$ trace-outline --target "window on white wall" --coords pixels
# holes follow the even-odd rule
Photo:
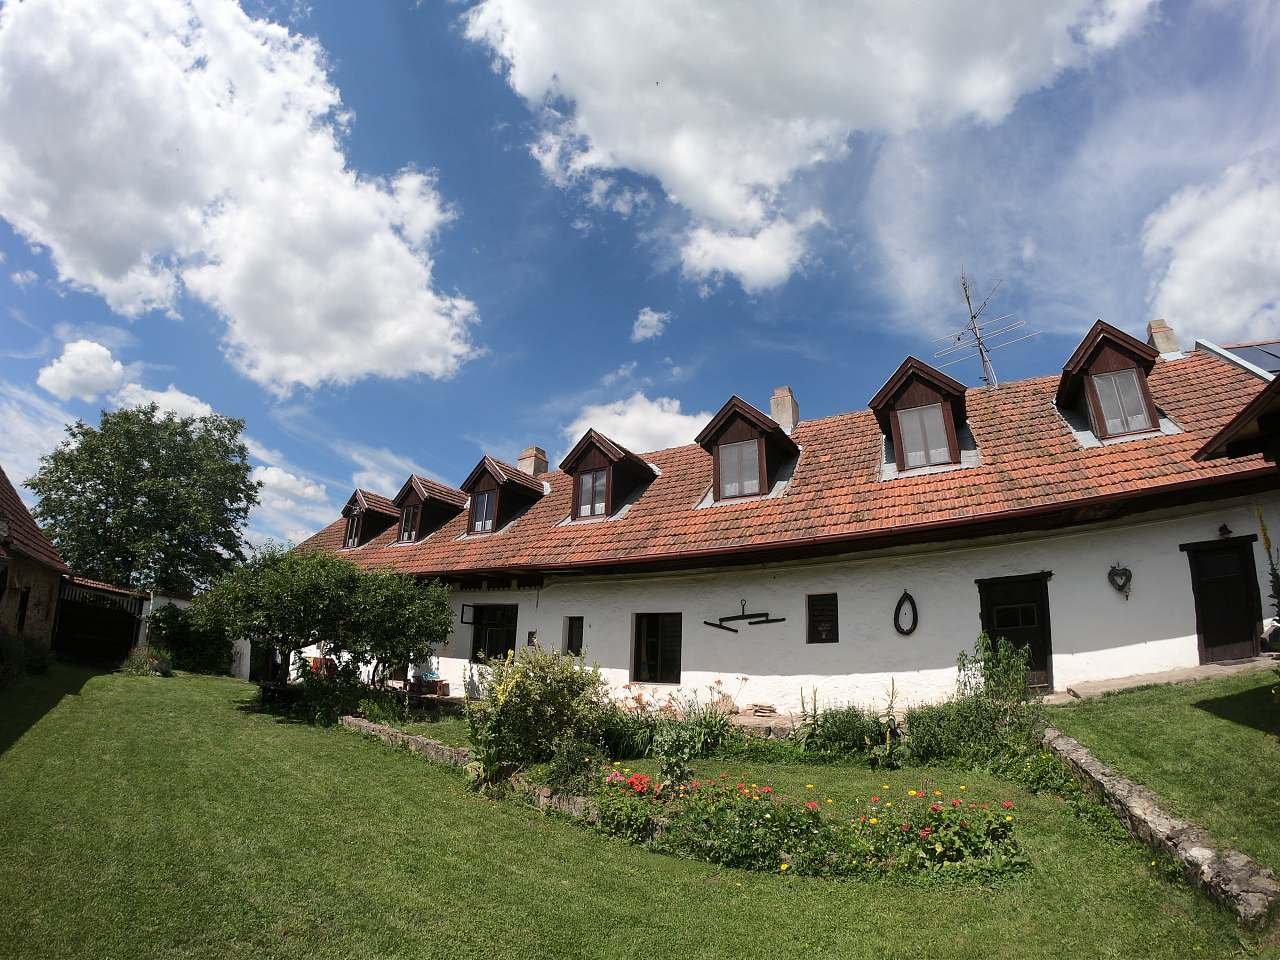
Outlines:
[[[584,621],[583,616],[569,616],[565,618],[564,635],[564,648],[566,653],[573,656],[581,656],[583,647]]]
[[[680,613],[643,613],[635,615],[635,637],[631,678],[633,682],[678,684],[680,682],[682,645]]]
[[[832,594],[808,595],[807,600],[807,643],[838,643],[838,601],[837,594]]]

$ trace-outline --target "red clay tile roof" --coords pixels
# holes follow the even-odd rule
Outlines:
[[[359,487],[353,494],[353,499],[358,498],[362,499],[366,508],[376,512],[398,517],[401,513],[392,500],[384,496]]]
[[[146,592],[127,587],[120,586],[75,575],[69,575],[66,580],[72,585],[100,591],[144,598],[148,596]]]
[[[1053,405],[1058,375],[967,391],[968,420],[982,461],[977,466],[881,481],[882,435],[869,409],[798,423],[792,437],[803,449],[784,495],[728,502],[697,509],[712,481],[712,456],[696,444],[644,454],[662,472],[624,514],[602,522],[563,522],[570,513],[572,478],[558,471],[540,476],[552,489],[512,523],[494,534],[465,536],[468,518],[463,513],[417,544],[393,546],[394,529],[349,554],[363,564],[425,574],[574,570],[602,566],[642,566],[660,562],[688,565],[767,552],[777,556],[839,551],[972,534],[999,520],[1028,528],[1051,511],[1075,510],[1073,523],[1094,518],[1151,493],[1169,501],[1209,485],[1221,497],[1247,483],[1280,488],[1280,474],[1257,456],[1234,461],[1196,462],[1192,454],[1265,386],[1258,378],[1207,353],[1197,352],[1175,361],[1158,361],[1148,381],[1155,402],[1184,432],[1084,448]],[[303,549],[337,549],[343,538],[339,520],[304,543]]]
[[[482,470],[488,470],[499,484],[515,483],[526,488],[540,496],[544,494],[543,480],[493,457],[485,455],[463,484],[462,489],[467,490],[473,481]]]
[[[395,499],[397,503],[407,488],[411,487],[416,490],[420,497],[424,499],[434,499],[461,508],[465,506],[467,499],[467,494],[460,490],[437,482],[413,473]]]
[[[66,573],[68,569],[50,541],[39,528],[1,467],[0,469],[0,515],[7,519],[9,525],[10,549],[40,563]],[[0,545],[0,557],[9,555],[4,545]]]

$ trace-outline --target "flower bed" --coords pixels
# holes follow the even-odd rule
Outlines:
[[[973,801],[964,794],[947,798],[942,792],[911,789],[892,797],[887,793],[870,796],[856,811],[844,810],[808,784],[804,801],[781,797],[770,784],[735,783],[725,776],[665,788],[651,777],[616,765],[605,767],[596,792],[598,830],[663,852],[743,869],[826,876],[880,876],[893,874],[990,875],[1021,869],[1025,864],[1013,832],[1016,822],[1013,801]]]

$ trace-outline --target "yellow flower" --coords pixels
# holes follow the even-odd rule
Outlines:
[[[1010,822],[1014,819],[1012,815],[1006,815],[1005,820],[1006,822]]]
[[[941,853],[943,849],[943,845],[939,842],[934,845],[935,851]]]
[[[623,772],[628,774],[632,772],[630,768],[624,768]]]
[[[918,795],[916,790],[912,789],[908,791],[908,796],[911,797],[915,797]]]
[[[805,785],[807,790],[812,790],[814,789],[814,785],[810,783]]]
[[[879,818],[871,817],[868,822],[872,825],[875,825],[879,822],[878,819]]]
[[[890,785],[888,784],[882,784],[882,788],[883,790],[887,790],[891,789]]]
[[[829,798],[829,797],[825,799],[825,803],[831,805],[833,802],[832,798]]]
[[[961,791],[965,791],[967,788],[964,784],[960,785],[958,789]]]
[[[621,762],[619,761],[614,761],[612,765],[612,766],[616,768],[621,766]]]
[[[789,869],[790,864],[786,863],[782,863],[779,868],[781,871],[785,871]]]
[[[884,805],[887,807],[891,807],[893,806],[893,802],[891,801],[887,801]]]
[[[935,789],[932,794],[936,797],[940,797],[944,794],[940,791]]]
[[[755,783],[753,783],[750,785],[753,790],[756,789],[757,789],[757,784]]]

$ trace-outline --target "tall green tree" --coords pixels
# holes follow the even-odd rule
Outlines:
[[[258,503],[259,483],[251,479],[247,448],[242,439],[244,421],[220,416],[180,417],[151,405],[103,413],[98,428],[80,421],[67,427],[67,439],[43,459],[36,475],[26,483],[40,499],[35,513],[69,565],[78,572],[113,583],[173,592],[190,592],[211,582],[244,559],[243,531],[251,508]]]

